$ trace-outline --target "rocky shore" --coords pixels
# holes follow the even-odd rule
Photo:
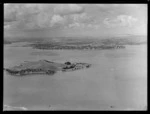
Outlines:
[[[68,71],[72,71],[79,70],[84,68],[88,68],[92,65],[91,64],[85,63],[74,63],[68,62],[62,63],[58,63],[45,60],[38,60],[40,61],[29,62],[27,61],[23,63],[18,66],[16,66],[9,68],[4,68],[5,71],[11,75],[19,76],[23,76],[33,74],[42,74],[53,75],[58,71],[66,72]]]

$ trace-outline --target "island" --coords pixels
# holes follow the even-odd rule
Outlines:
[[[26,61],[23,63],[17,66],[12,67],[8,68],[4,68],[5,71],[11,75],[18,76],[22,76],[34,74],[40,74],[53,75],[58,71],[66,72],[69,71],[73,71],[82,69],[87,68],[88,68],[92,65],[91,64],[85,63],[70,63],[72,62],[59,63],[46,60],[41,60],[37,61]]]
[[[89,44],[85,44],[79,45],[75,44],[71,45],[73,44],[58,44],[54,43],[56,44],[52,43],[45,43],[41,42],[43,43],[34,43],[29,45],[34,49],[50,50],[93,50],[91,49],[95,50],[110,49],[123,49],[126,47],[123,45],[101,45]]]

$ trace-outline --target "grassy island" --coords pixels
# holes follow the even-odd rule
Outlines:
[[[33,74],[42,74],[53,75],[58,71],[73,71],[85,68],[88,68],[92,65],[85,63],[73,63],[69,62],[63,63],[57,63],[45,60],[38,60],[40,61],[29,62],[27,61],[23,63],[18,66],[16,66],[9,68],[4,68],[5,71],[10,74],[13,75],[17,76],[21,76]]]

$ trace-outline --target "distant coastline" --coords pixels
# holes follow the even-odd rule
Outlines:
[[[79,45],[81,46],[75,45],[53,45],[53,46],[50,44],[31,44],[30,46],[35,49],[51,50],[92,50],[92,49],[96,50],[105,49],[117,49],[122,48],[122,49],[126,47],[122,45],[96,45],[98,46],[92,45]]]
[[[145,37],[137,36],[131,37],[127,36],[129,37],[120,37],[122,38],[118,37],[113,38],[99,39],[81,39],[83,38],[79,39],[66,39],[68,38],[61,40],[62,39],[55,41],[55,40],[35,42],[27,45],[25,46],[29,47],[27,46],[34,48],[34,49],[51,50],[90,50],[95,49],[93,50],[110,49],[124,49],[126,45],[139,45],[146,44],[147,42],[146,38]]]
[[[4,40],[4,42],[2,43],[7,44],[12,44],[10,41]]]
[[[102,39],[91,37],[90,39],[89,37],[85,38],[64,37],[58,38],[32,38],[21,38],[17,40],[12,41],[6,40],[7,38],[4,40],[4,44],[10,44],[14,43],[27,42],[27,44],[21,46],[24,47],[32,47],[34,49],[51,50],[92,50],[111,49],[124,49],[126,45],[142,45],[147,43],[147,41],[146,36],[130,35],[126,35],[128,36],[108,37]]]

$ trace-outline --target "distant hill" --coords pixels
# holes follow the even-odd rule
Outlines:
[[[9,41],[4,40],[4,44],[11,44],[11,42]]]

